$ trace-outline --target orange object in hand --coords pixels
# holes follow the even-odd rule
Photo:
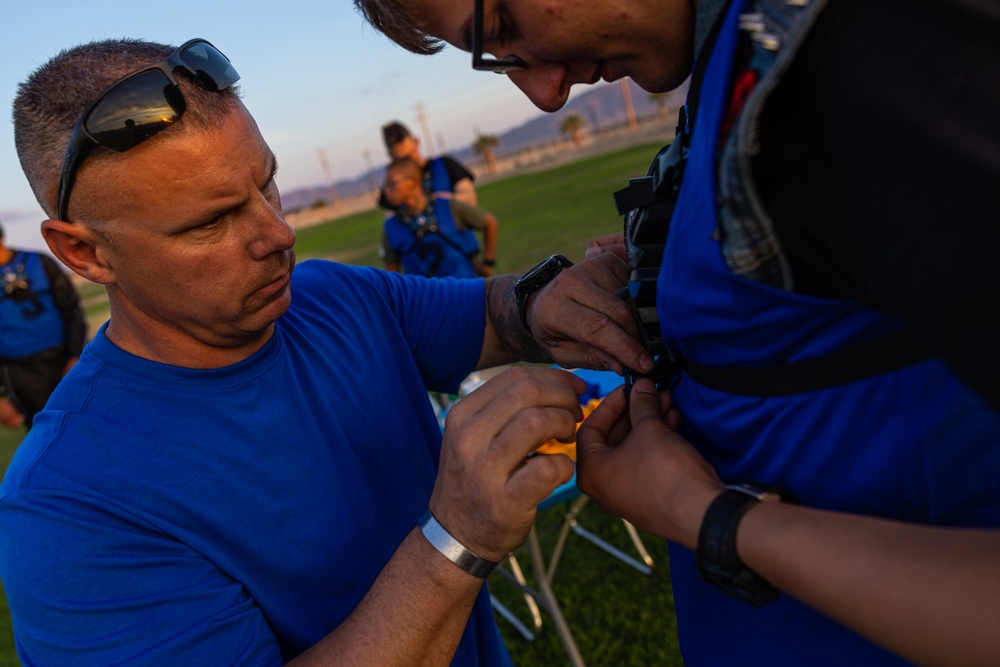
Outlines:
[[[576,441],[565,443],[554,439],[550,439],[535,450],[535,454],[549,455],[552,454],[562,454],[568,456],[572,461],[576,462]],[[584,420],[589,416],[601,401],[601,399],[590,399],[588,403],[582,406]],[[582,421],[576,425],[578,429]]]

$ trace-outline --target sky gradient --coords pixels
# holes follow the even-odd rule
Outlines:
[[[376,167],[386,162],[379,129],[387,121],[398,119],[420,136],[417,106],[422,106],[435,145],[442,137],[447,151],[467,147],[477,132],[499,134],[540,112],[503,76],[471,71],[469,54],[449,48],[437,56],[418,56],[405,51],[366,25],[356,13],[350,0],[294,0],[275,4],[258,0],[180,0],[159,4],[103,0],[0,0],[0,101],[3,107],[0,135],[0,214],[10,245],[45,248],[37,225],[44,217],[20,169],[14,147],[10,111],[18,82],[62,49],[95,39],[134,37],[177,45],[193,37],[207,38],[230,58],[240,74],[244,101],[279,160],[278,184],[284,191],[326,183],[318,152],[324,150],[334,178],[354,177],[366,171],[365,150]]]

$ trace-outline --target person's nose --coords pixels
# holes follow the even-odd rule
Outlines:
[[[296,238],[295,232],[285,220],[282,214],[279,201],[273,204],[261,194],[255,205],[255,226],[257,231],[251,244],[251,253],[254,258],[262,259],[276,252],[284,252],[290,250],[294,245]]]
[[[532,62],[526,69],[511,71],[507,75],[516,86],[541,110],[547,112],[554,112],[563,107],[568,98],[571,86],[567,82],[567,69],[564,65],[557,63],[536,63]]]

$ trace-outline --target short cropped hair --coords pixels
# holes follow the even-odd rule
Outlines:
[[[412,134],[407,127],[397,121],[394,121],[382,127],[383,138],[386,148],[390,149],[406,139],[412,137]]]
[[[72,129],[83,110],[109,86],[119,79],[140,68],[163,60],[176,49],[172,46],[127,38],[91,42],[62,51],[38,69],[19,85],[13,108],[15,144],[20,163],[38,202],[48,216],[55,217],[57,190],[62,162]],[[203,129],[231,111],[240,98],[236,85],[219,92],[211,92],[198,85],[185,71],[178,69],[174,72],[185,98],[186,109],[182,119],[162,132],[180,132],[186,127]],[[118,153],[110,149],[98,147],[87,158],[88,162],[106,160]]]
[[[398,173],[418,183],[422,182],[422,168],[412,158],[396,158],[386,167],[386,173]]]
[[[425,33],[419,26],[417,19],[409,5],[412,0],[354,0],[356,8],[369,23],[399,45],[412,52],[422,55],[431,55],[440,52],[444,45],[440,40]]]

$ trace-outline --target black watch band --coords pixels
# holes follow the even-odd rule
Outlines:
[[[529,297],[543,287],[565,269],[573,266],[573,262],[563,255],[555,254],[547,258],[525,273],[516,281],[514,289],[517,311],[523,323],[530,330],[527,320],[527,304]]]
[[[745,483],[737,485],[729,485],[709,506],[701,525],[696,556],[698,570],[703,579],[731,596],[757,607],[773,602],[779,595],[778,589],[744,565],[737,554],[736,539],[738,525],[745,512],[761,502],[792,501],[791,494],[781,488]]]
[[[484,266],[490,267],[494,267],[496,263],[496,259],[483,259],[481,263]]]

